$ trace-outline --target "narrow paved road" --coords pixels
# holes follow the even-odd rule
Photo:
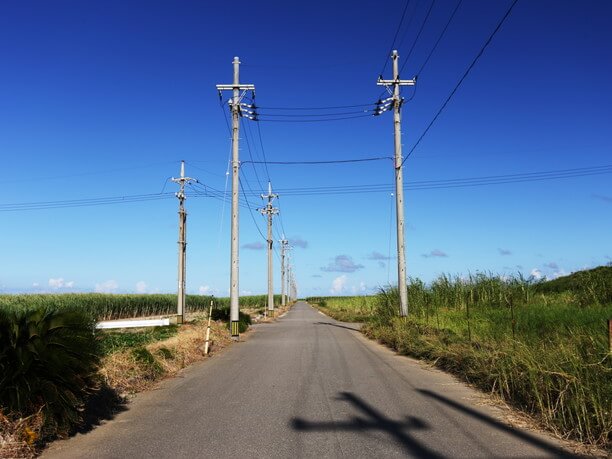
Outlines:
[[[481,402],[478,394],[449,376],[394,353],[366,339],[348,325],[328,318],[304,303],[299,303],[275,324],[259,325],[251,336],[221,354],[186,371],[182,377],[165,382],[159,389],[139,395],[127,410],[111,421],[86,434],[55,443],[42,457],[49,458],[231,458],[356,457],[371,458],[394,457],[468,458],[485,457],[566,457],[557,444],[547,437],[512,429],[498,419],[500,413]]]

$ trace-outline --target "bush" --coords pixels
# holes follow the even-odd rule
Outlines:
[[[94,335],[94,322],[90,316],[74,308],[54,309],[39,307],[31,309],[0,309],[0,406],[5,413],[14,413],[21,417],[32,415],[42,409],[46,430],[59,433],[65,433],[80,421],[79,412],[84,403],[85,397],[95,389],[96,383],[95,376],[99,361],[99,351]]]
[[[230,307],[224,307],[222,308],[216,308],[212,310],[212,314],[211,316],[212,320],[219,320],[230,323]],[[242,333],[246,331],[252,323],[250,315],[240,311],[239,314],[239,332]]]

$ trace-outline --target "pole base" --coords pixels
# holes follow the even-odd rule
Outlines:
[[[231,336],[233,340],[238,340],[239,338],[239,321],[230,321],[230,328]]]

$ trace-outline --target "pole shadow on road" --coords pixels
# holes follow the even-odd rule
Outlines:
[[[557,458],[574,458],[578,457],[567,452],[560,448],[534,436],[526,432],[515,429],[485,414],[459,403],[444,396],[426,389],[415,389],[420,393],[460,412],[468,415],[499,430],[509,434],[546,452]]]
[[[407,453],[420,457],[436,459],[445,457],[428,448],[411,436],[408,432],[412,430],[426,430],[430,427],[419,418],[409,416],[403,421],[397,421],[390,419],[377,410],[362,399],[350,392],[340,392],[338,399],[346,401],[350,403],[367,417],[354,417],[346,421],[315,422],[297,418],[291,419],[291,425],[294,430],[309,432],[323,431],[321,432],[334,431],[364,432],[376,430],[388,433]]]
[[[315,325],[326,325],[341,328],[347,329],[353,331],[359,331],[360,329],[360,324],[356,324],[355,326],[344,325],[339,323],[325,322],[315,322]]]

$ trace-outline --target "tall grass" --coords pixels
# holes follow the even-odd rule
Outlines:
[[[399,296],[398,288],[385,288],[369,300],[370,310],[354,307],[351,317],[367,322],[364,328],[366,334],[385,343],[400,352],[429,360],[487,391],[497,394],[510,403],[536,416],[542,423],[560,434],[590,443],[609,447],[612,440],[612,356],[608,351],[606,320],[612,317],[612,303],[607,279],[585,277],[572,291],[544,288],[545,284],[518,276],[509,277],[475,273],[466,277],[442,275],[428,285],[417,279],[411,279],[408,286],[409,318],[398,318]],[[339,319],[350,315],[354,299],[324,299],[326,311]]]
[[[89,293],[85,294],[39,294],[17,295],[0,295],[0,309],[19,310],[42,307],[60,308],[77,308],[89,314],[97,320],[106,320],[126,318],[156,316],[176,314],[176,295],[168,294],[108,294]],[[186,312],[207,311],[212,300],[217,308],[229,308],[229,298],[216,298],[211,296],[187,295],[186,300]],[[240,308],[259,308],[267,304],[267,295],[240,296]],[[275,302],[280,302],[280,295],[275,295]]]

